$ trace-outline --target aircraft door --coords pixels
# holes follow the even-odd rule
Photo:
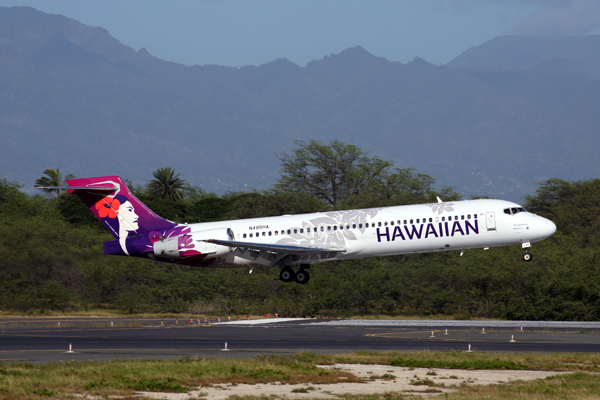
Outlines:
[[[486,213],[486,222],[487,230],[490,231],[496,231],[495,213],[493,212],[490,212]]]

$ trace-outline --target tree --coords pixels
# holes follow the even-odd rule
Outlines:
[[[387,175],[393,163],[388,161],[384,161],[378,157],[370,157],[358,147],[337,141],[333,141],[328,145],[315,140],[309,142],[295,141],[298,146],[293,155],[283,153],[280,157],[282,175],[275,187],[281,190],[288,190],[307,193],[318,198],[332,207],[337,206],[339,202],[368,191],[377,182]]]
[[[451,188],[444,187],[437,193],[433,188],[434,178],[425,173],[417,173],[412,168],[392,169],[394,162],[382,160],[378,157],[370,157],[358,147],[334,141],[327,145],[319,141],[312,140],[307,143],[300,141],[295,142],[298,146],[292,155],[284,153],[280,156],[282,175],[275,187],[278,191],[304,193],[322,200],[331,208],[360,208],[431,202],[435,202],[438,195],[446,201],[460,200],[460,195]]]
[[[176,201],[182,198],[186,182],[180,178],[180,174],[175,174],[175,171],[170,167],[162,167],[153,172],[154,179],[148,183],[148,191],[150,195],[163,199],[168,199]]]
[[[60,169],[47,169],[43,171],[43,174],[48,176],[43,176],[35,180],[35,185],[41,187],[58,187],[65,186],[66,184],[61,175]],[[58,197],[63,189],[42,189],[43,191],[48,192],[56,192],[57,196]],[[65,177],[65,179],[73,179],[76,177],[70,174]]]

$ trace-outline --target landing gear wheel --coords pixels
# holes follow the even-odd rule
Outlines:
[[[281,270],[280,275],[280,279],[284,282],[291,282],[295,280],[296,279],[296,275],[293,270],[288,268],[285,268]]]
[[[525,254],[524,252],[522,259],[523,257],[523,261],[528,262],[530,262],[533,258],[532,254],[527,252]]]
[[[302,269],[296,273],[296,275],[295,279],[297,283],[302,284],[306,284],[310,279],[310,274],[306,271]]]

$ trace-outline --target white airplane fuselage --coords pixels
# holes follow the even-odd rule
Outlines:
[[[307,253],[294,258],[293,264],[309,264],[317,262],[403,254],[472,249],[514,245],[529,247],[530,243],[540,241],[555,233],[556,227],[552,221],[523,210],[520,205],[504,200],[481,199],[473,200],[339,211],[192,224],[188,225],[191,233],[229,228],[233,234],[232,241],[270,245],[319,246],[338,246],[345,251],[315,254]],[[268,260],[241,258],[233,251],[220,257],[214,267],[232,267],[253,264],[269,265]]]

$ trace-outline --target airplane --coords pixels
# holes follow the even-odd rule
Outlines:
[[[312,263],[380,256],[459,250],[461,257],[465,250],[515,245],[521,245],[524,250],[523,260],[529,262],[533,256],[528,251],[532,243],[548,238],[556,232],[556,225],[550,220],[528,212],[521,206],[512,202],[494,199],[485,199],[444,202],[438,197],[436,203],[324,212],[226,221],[183,224],[164,219],[155,214],[131,193],[119,176],[98,177],[66,180],[67,186],[44,189],[65,189],[79,197],[116,239],[104,243],[104,254],[147,258],[152,260],[188,266],[219,268],[269,266],[279,268],[281,281],[305,284],[310,280],[309,270]]]

